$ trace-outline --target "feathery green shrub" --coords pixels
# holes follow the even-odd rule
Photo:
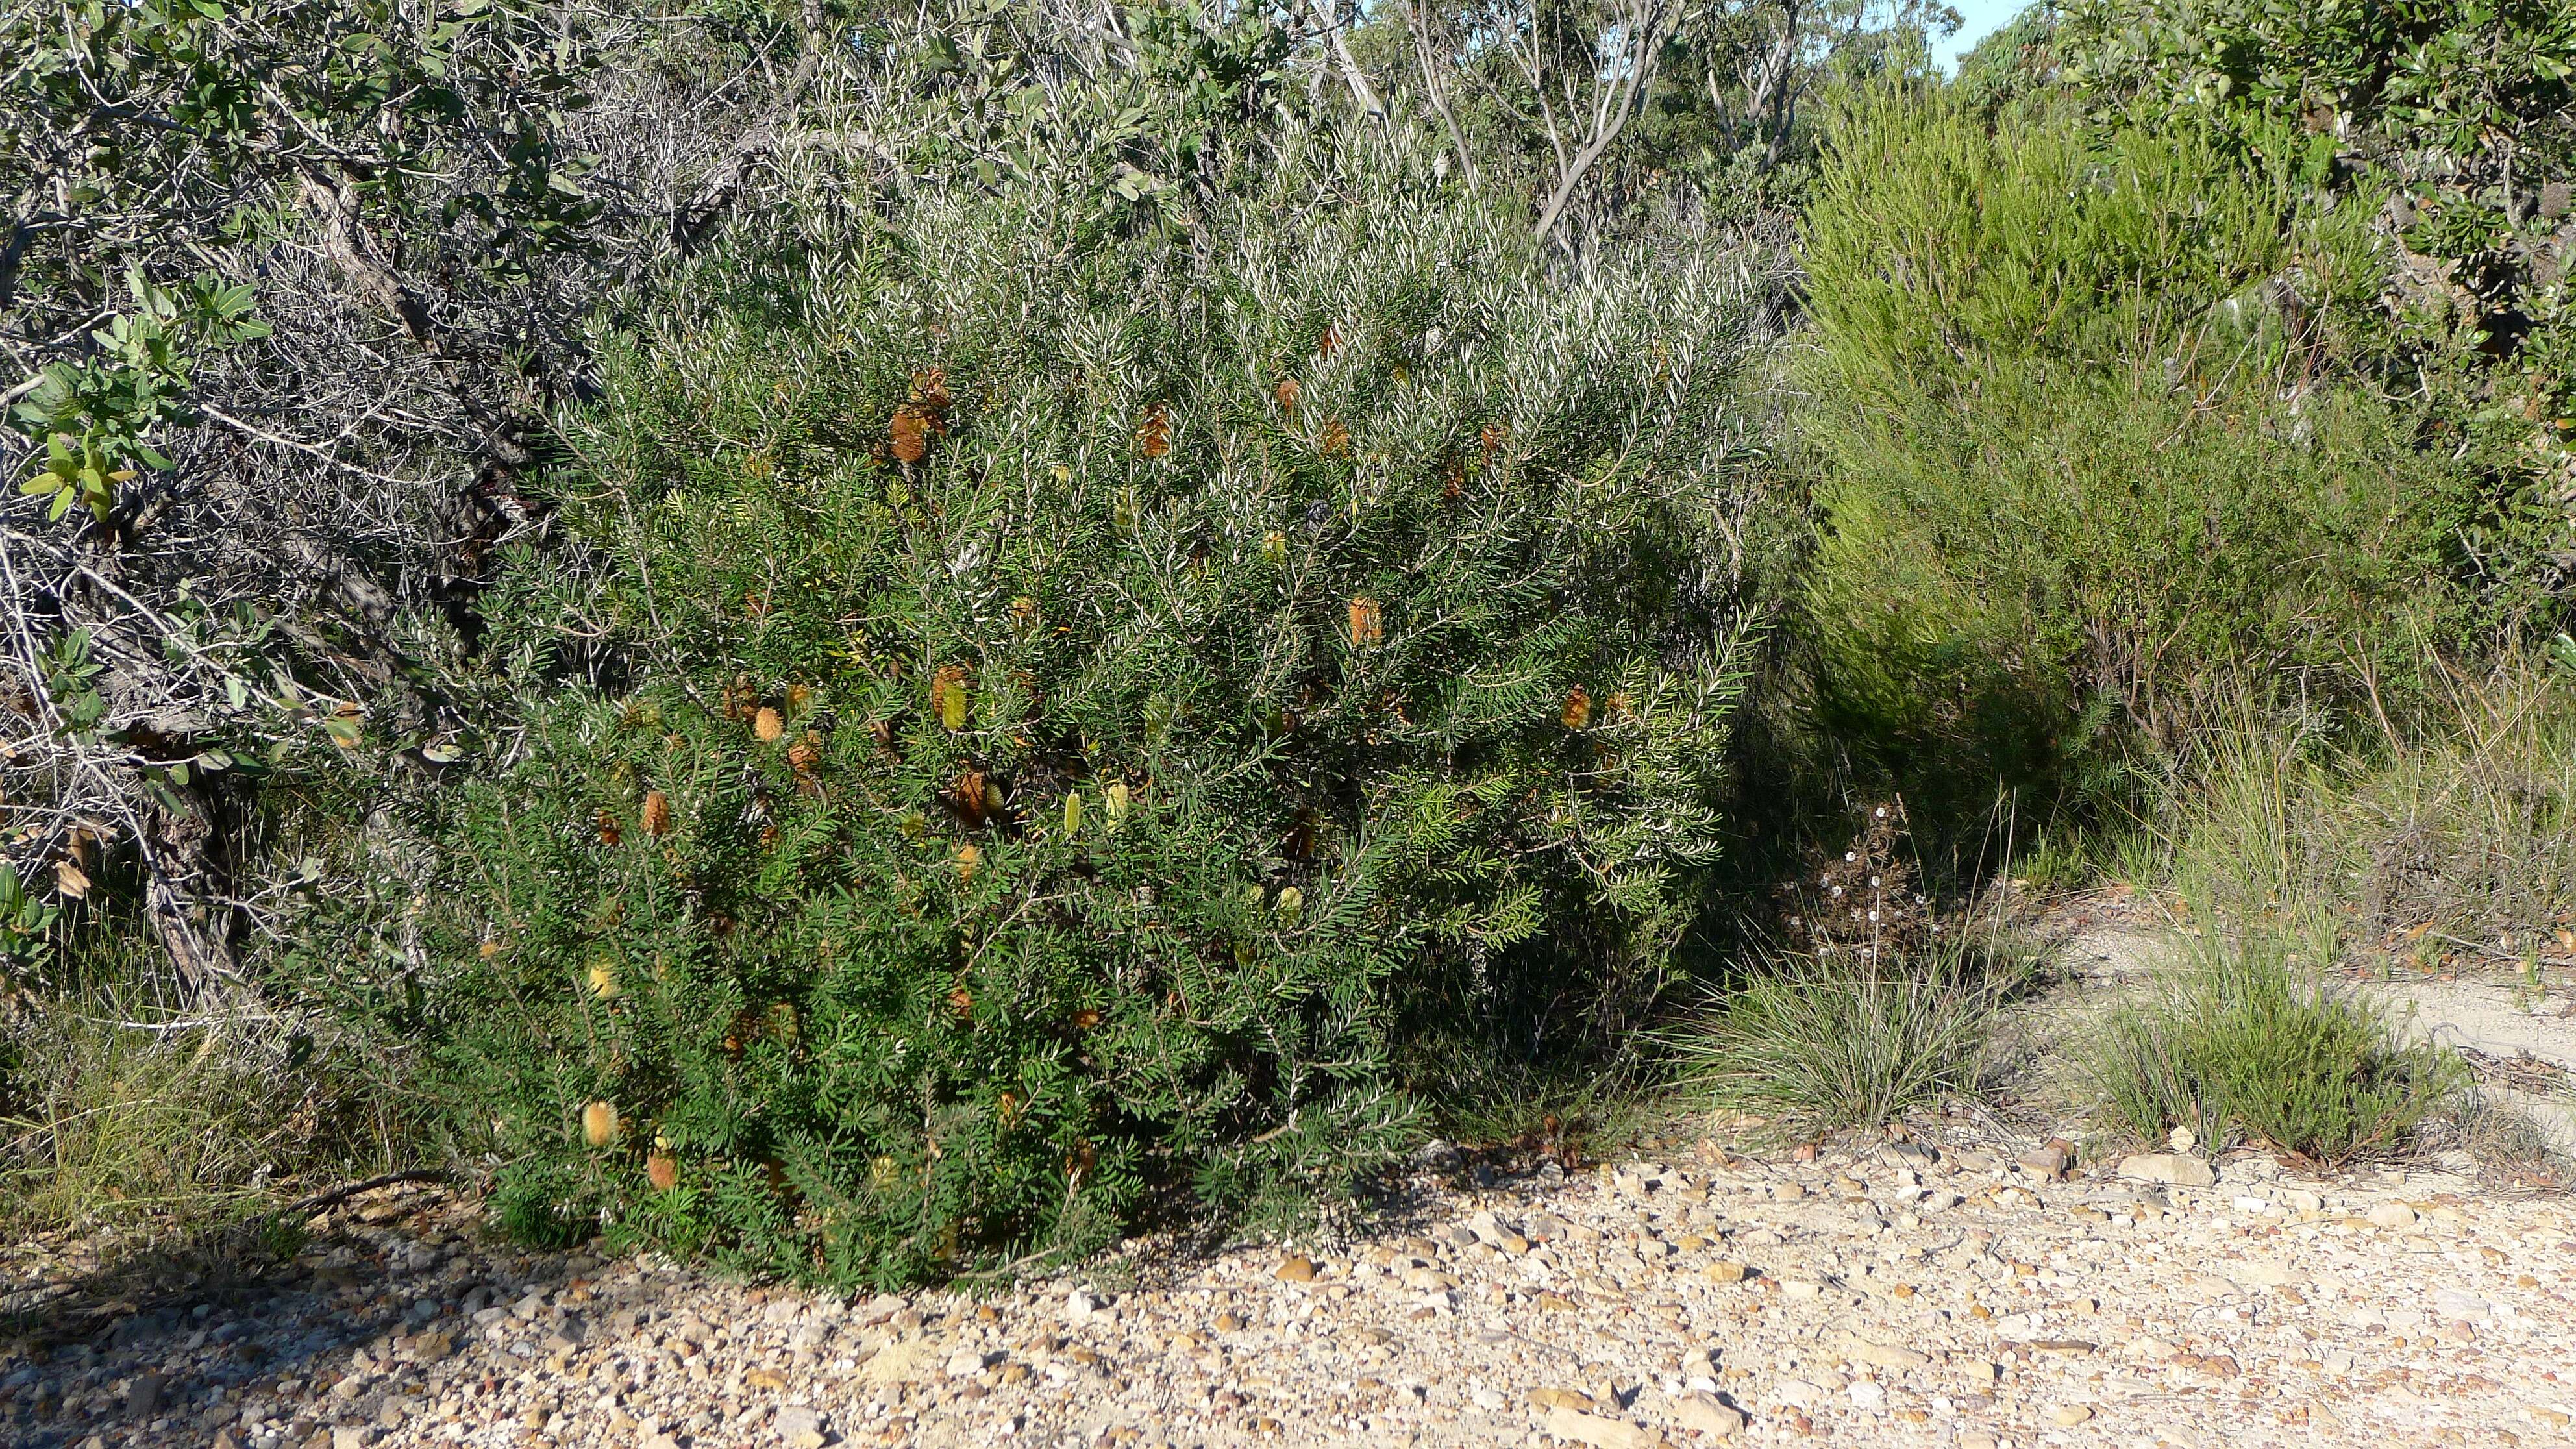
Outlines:
[[[1823,532],[1806,589],[1825,725],[1895,773],[1935,816],[1990,799],[1997,780],[2099,798],[2124,792],[2127,771],[2179,748],[2209,717],[2221,688],[2251,670],[2294,698],[2358,703],[2371,688],[2391,707],[2422,684],[2427,649],[2467,637],[2476,611],[2453,543],[2478,501],[2448,458],[2416,448],[2406,419],[2378,401],[2312,375],[2378,337],[2381,274],[2360,203],[2327,209],[2284,177],[2247,170],[2193,135],[2127,131],[2100,142],[2068,118],[2013,112],[1993,130],[1953,101],[1860,100],[1842,118],[1804,235],[1815,340],[1806,423]]]
[[[448,1039],[441,1069],[461,1147],[493,1157],[501,1215],[524,1232],[657,1242],[782,1275],[880,1283],[981,1271],[1101,1240],[1162,1189],[1232,1210],[1351,1181],[1401,1150],[1419,1119],[1400,1064],[1411,1043],[1484,1031],[1576,1041],[1617,1028],[1663,984],[1717,841],[1715,800],[1744,613],[1726,560],[1745,485],[1734,395],[1767,285],[1751,252],[1604,256],[1583,276],[1545,277],[1518,227],[1492,222],[1403,151],[1344,150],[1292,129],[1176,227],[1124,228],[1057,176],[917,194],[881,220],[718,256],[688,276],[667,315],[617,349],[557,523],[597,567],[525,572],[496,644],[538,678],[580,667],[598,681],[536,712],[516,767],[471,793],[434,935]]]

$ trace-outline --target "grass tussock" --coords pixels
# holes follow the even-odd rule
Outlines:
[[[2107,1117],[2129,1136],[2153,1143],[2184,1127],[2213,1149],[2249,1142],[2308,1162],[2335,1163],[2407,1150],[2429,1118],[2452,1102],[2466,1077],[2455,1057],[2432,1046],[2406,1043],[2395,1026],[2367,1004],[2332,990],[2314,968],[2319,945],[2271,928],[2250,928],[2233,937],[2207,925],[2184,939],[2184,960],[2146,999],[2116,1012],[2107,1023],[2090,1065]]]
[[[1800,1131],[1879,1126],[1952,1097],[1979,1095],[1990,1080],[1991,1048],[2000,1011],[2021,973],[1958,941],[1943,941],[1902,956],[1879,958],[1848,950],[1779,953],[1743,982],[1718,1011],[1672,1040],[1685,1080],[1714,1107],[1760,1116]]]
[[[10,1067],[0,1077],[0,1231],[14,1235],[101,1226],[161,1235],[231,1219],[311,1181],[382,1170],[392,1156],[393,1128],[367,1106],[384,1095],[366,1091],[306,1037],[267,1038],[240,1022],[207,1023],[153,1007],[133,994],[100,988],[42,1003],[10,1027],[1,1046]]]
[[[2431,711],[2403,726],[2387,722],[2360,739],[2328,739],[2312,729],[2274,725],[2248,707],[2204,741],[2198,770],[2166,803],[2162,828],[2176,888],[2234,909],[2328,921],[2363,948],[2394,948],[2430,957],[2453,951],[2524,964],[2576,953],[2560,935],[2576,922],[2576,673],[2525,662],[2476,678],[2452,675]]]

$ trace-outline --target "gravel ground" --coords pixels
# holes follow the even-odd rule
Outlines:
[[[2301,1180],[2260,1157],[2226,1162],[2206,1187],[2122,1179],[2118,1163],[2088,1165],[2064,1180],[2025,1142],[1936,1149],[1911,1141],[1807,1161],[1742,1158],[1711,1141],[1669,1161],[1492,1179],[1481,1189],[1426,1175],[1394,1224],[1327,1249],[1179,1254],[1146,1243],[1085,1271],[980,1301],[942,1293],[850,1298],[762,1290],[664,1263],[511,1253],[478,1237],[471,1205],[439,1191],[388,1189],[339,1212],[291,1270],[188,1309],[106,1311],[0,1350],[0,1443],[32,1449],[168,1444],[236,1449],[554,1445],[652,1449],[851,1445],[1585,1444],[1602,1449],[1809,1437],[1896,1446],[2548,1444],[2569,1442],[2576,1405],[2576,1213],[2565,1193],[2506,1193],[2420,1170]]]

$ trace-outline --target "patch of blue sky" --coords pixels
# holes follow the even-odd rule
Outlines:
[[[2007,23],[2029,4],[2032,0],[1950,0],[1963,19],[1963,25],[1953,36],[1935,45],[1936,57],[1944,71],[1955,73],[1957,61],[1980,41]]]

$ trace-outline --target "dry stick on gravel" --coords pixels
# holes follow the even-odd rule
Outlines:
[[[277,1214],[280,1221],[298,1221],[315,1215],[359,1195],[384,1187],[408,1183],[445,1183],[454,1181],[454,1175],[445,1169],[417,1169],[390,1173],[321,1192],[292,1204]]]

